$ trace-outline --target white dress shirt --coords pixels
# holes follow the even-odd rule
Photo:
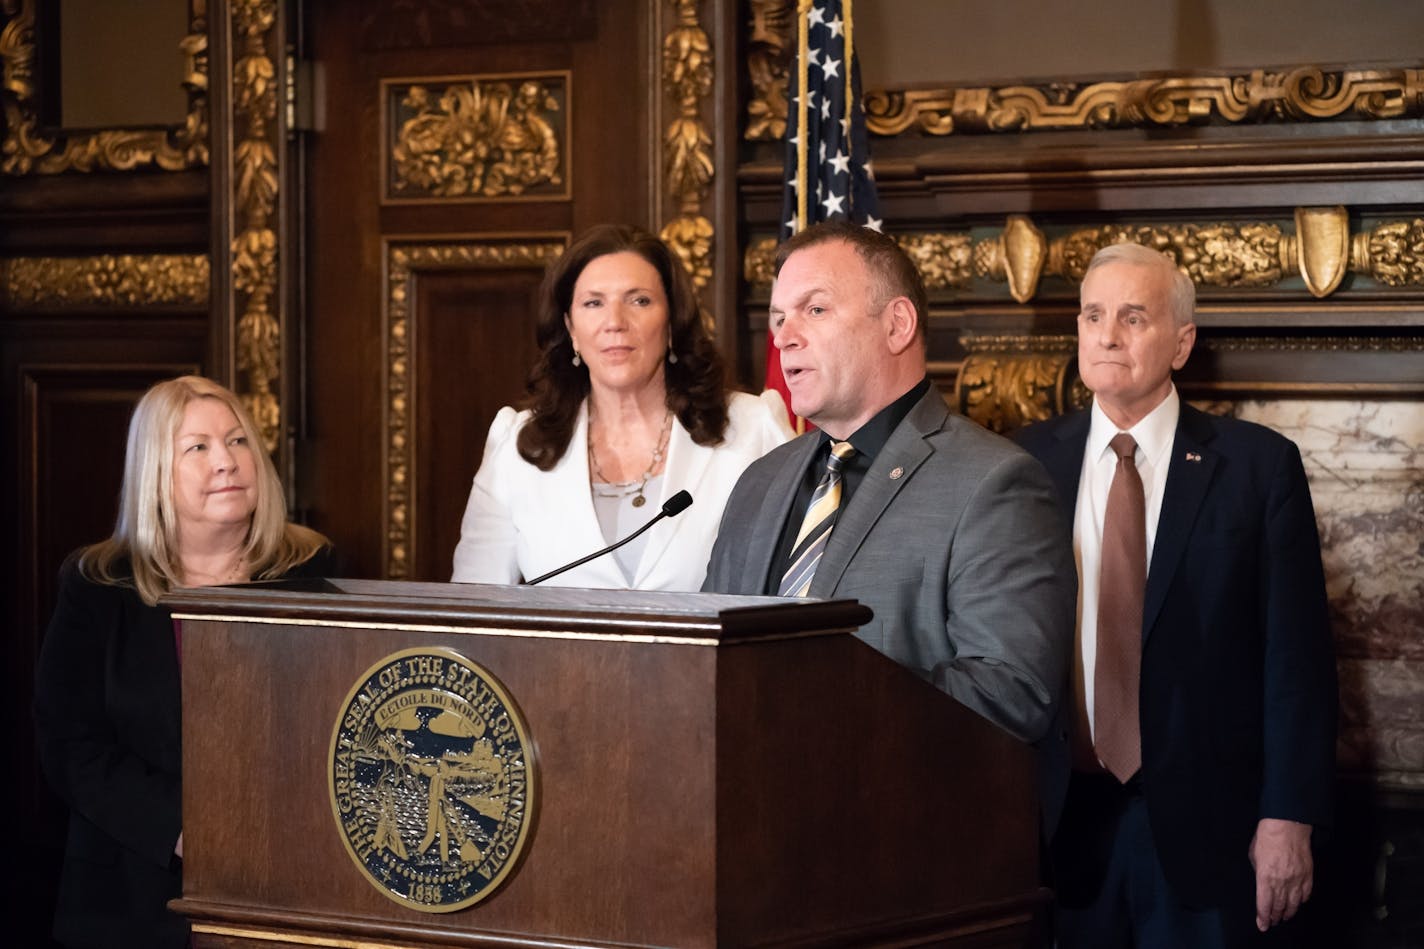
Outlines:
[[[1096,659],[1097,617],[1102,551],[1103,523],[1108,494],[1118,462],[1109,444],[1120,431],[1094,400],[1077,498],[1074,521],[1074,546],[1080,580],[1078,617],[1086,703],[1089,722],[1095,732],[1094,711],[1094,674]],[[1180,411],[1179,397],[1174,386],[1162,402],[1127,432],[1137,443],[1135,461],[1143,483],[1146,521],[1146,557],[1150,566],[1172,447]]]

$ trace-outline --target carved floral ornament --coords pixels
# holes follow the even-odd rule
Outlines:
[[[967,335],[962,339],[970,354],[962,364],[955,383],[955,400],[962,413],[992,431],[1007,432],[1088,404],[1090,395],[1075,372],[1076,343],[1073,337],[975,337]]]
[[[185,63],[182,84],[189,94],[189,111],[182,126],[169,129],[123,129],[76,133],[41,128],[37,108],[35,13],[37,0],[10,0],[1,7],[0,60],[3,64],[3,82],[0,93],[4,114],[4,140],[0,147],[0,173],[15,176],[150,169],[173,171],[206,166],[209,159],[208,126],[208,56],[206,2],[195,0],[190,4],[189,33],[178,44]]]
[[[210,264],[206,255],[100,255],[74,258],[13,258],[0,260],[0,294],[6,307],[12,309],[62,309],[70,307],[171,305],[206,306],[209,300]]]
[[[429,199],[508,199],[512,197],[567,198],[569,73],[531,75],[477,76],[383,84],[387,126],[395,131],[387,158],[386,201]]]
[[[1308,65],[1280,71],[1255,70],[1243,75],[1211,77],[1169,77],[1094,83],[1061,82],[1039,85],[877,92],[866,95],[867,128],[876,135],[896,135],[910,129],[935,137],[963,132],[1001,132],[1061,129],[1168,127],[1205,124],[1248,124],[1345,118],[1380,120],[1424,116],[1424,69],[1330,70]]]
[[[276,231],[279,182],[278,166],[277,73],[273,50],[277,0],[233,0],[231,11],[234,61],[232,75],[232,124],[237,136],[232,155],[233,216],[231,241],[232,312],[238,314],[234,349],[239,376],[237,392],[258,425],[268,452],[277,451],[281,427],[281,404],[278,396],[281,342],[281,326],[278,313],[279,248]]]
[[[1089,405],[1091,395],[1076,371],[1077,340],[1074,335],[1041,335],[966,333],[959,338],[968,355],[958,367],[953,401],[962,413],[993,431],[1005,432]],[[1195,348],[1212,352],[1335,353],[1363,352],[1424,353],[1424,340],[1411,336],[1381,337],[1313,337],[1306,339],[1284,339],[1277,337],[1199,338]],[[1349,392],[1361,392],[1361,383],[1348,383]],[[1388,382],[1380,384],[1384,392],[1395,388]]]
[[[979,240],[966,233],[916,232],[895,236],[920,269],[929,290],[966,290],[978,279],[1007,283],[1012,298],[1021,304],[1034,298],[1044,275],[1080,282],[1094,252],[1115,243],[1139,243],[1165,252],[1197,285],[1227,288],[1274,286],[1297,275],[1317,299],[1332,295],[1348,273],[1367,277],[1392,287],[1424,286],[1424,219],[1381,223],[1352,235],[1345,207],[1330,208],[1296,208],[1294,234],[1272,223],[1118,224],[1079,229],[1051,240],[1024,215],[1011,215],[1001,233]],[[744,275],[749,284],[763,288],[771,285],[775,240],[764,239],[749,246],[744,259]]]
[[[714,227],[703,211],[711,191],[715,168],[712,156],[712,132],[702,113],[711,92],[715,75],[712,45],[698,19],[698,0],[671,0],[676,22],[663,39],[662,74],[664,97],[674,105],[675,113],[663,136],[665,180],[677,214],[664,225],[660,235],[685,264],[699,293],[711,284],[714,272],[712,254]]]
[[[1377,121],[1424,116],[1424,68],[1331,70],[1314,64],[1276,70],[1259,69],[1229,76],[1163,76],[1125,81],[1082,82],[1054,81],[1044,83],[869,92],[865,98],[867,129],[874,135],[891,136],[909,132],[930,136],[1098,128],[1157,128],[1207,124],[1234,125],[1343,119]],[[775,141],[784,136],[787,112],[786,91],[790,63],[794,0],[750,0],[747,27],[747,76],[750,92],[744,135],[750,141]]]

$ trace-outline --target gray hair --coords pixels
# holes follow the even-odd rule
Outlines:
[[[1118,263],[1152,267],[1164,267],[1171,275],[1167,293],[1168,305],[1176,326],[1181,327],[1194,322],[1195,302],[1195,286],[1190,277],[1177,267],[1173,259],[1166,253],[1135,243],[1119,243],[1106,246],[1097,251],[1086,268],[1084,276],[1101,266]]]

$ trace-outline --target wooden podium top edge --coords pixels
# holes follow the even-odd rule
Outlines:
[[[177,590],[162,599],[178,620],[216,619],[280,624],[412,629],[563,638],[607,638],[648,642],[711,645],[835,634],[852,631],[872,618],[871,610],[854,600],[792,600],[776,597],[396,581],[314,579]]]

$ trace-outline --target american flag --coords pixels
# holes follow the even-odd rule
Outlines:
[[[859,70],[853,49],[853,0],[798,0],[796,17],[797,51],[789,81],[784,201],[780,236],[783,240],[807,226],[830,218],[847,218],[879,231],[882,225],[870,159],[861,95]],[[766,387],[780,392],[791,416],[790,397],[780,367],[779,354],[768,332],[766,364]],[[792,416],[794,428],[804,430],[804,421]]]

